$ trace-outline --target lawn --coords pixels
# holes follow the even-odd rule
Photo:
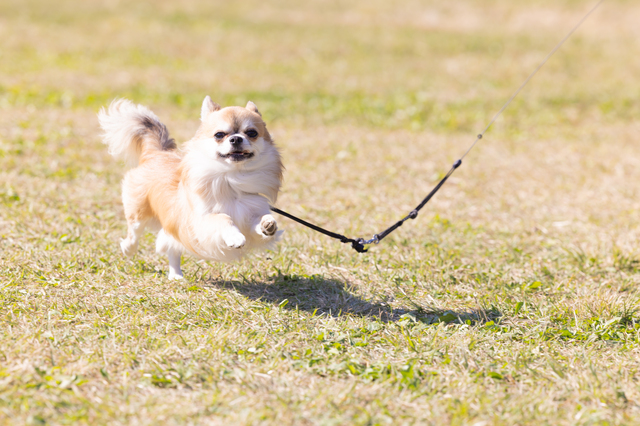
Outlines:
[[[144,1],[2,0],[0,12],[0,424],[265,424],[599,425],[640,424],[640,34],[638,2],[606,0],[520,94],[422,213],[365,254],[277,216],[284,238],[274,251],[257,253],[235,264],[216,264],[185,257],[183,282],[167,280],[167,260],[154,253],[154,235],[146,235],[135,258],[124,258],[117,244],[126,231],[119,191],[125,166],[109,156],[101,142],[96,112],[116,97],[127,97],[156,111],[179,143],[188,140],[197,129],[201,102],[207,94],[223,106],[256,102],[280,148],[287,169],[278,207],[348,236],[369,238],[409,212],[432,188],[532,70],[595,2],[582,0],[338,1]]]

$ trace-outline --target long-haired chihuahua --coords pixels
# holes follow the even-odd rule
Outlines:
[[[270,210],[270,204],[275,202],[281,185],[283,169],[280,155],[255,104],[250,102],[244,107],[230,107],[222,108],[207,96],[204,100],[201,111],[201,124],[194,137],[179,150],[174,140],[170,138],[166,127],[151,110],[123,99],[113,101],[107,111],[103,108],[98,115],[104,142],[112,156],[124,159],[132,168],[124,175],[122,196],[128,228],[127,236],[119,245],[126,256],[134,255],[145,228],[149,227],[157,231],[156,251],[169,257],[169,279],[182,279],[181,254],[186,251],[199,258],[217,261],[229,261],[236,260],[253,248],[267,247],[276,240],[280,232]]]

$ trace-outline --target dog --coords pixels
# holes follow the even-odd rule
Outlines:
[[[147,226],[157,232],[156,251],[169,257],[169,279],[182,279],[181,260],[182,253],[187,252],[199,258],[216,261],[235,261],[252,249],[270,247],[281,235],[276,221],[270,213],[270,203],[275,203],[281,186],[284,170],[280,155],[256,105],[251,101],[244,107],[235,106],[223,108],[206,96],[201,107],[201,123],[193,138],[178,149],[174,140],[170,137],[166,127],[150,109],[124,99],[114,100],[106,111],[103,107],[98,116],[107,150],[114,157],[124,159],[132,168],[125,174],[122,184],[122,197],[128,229],[126,238],[119,243],[125,256],[132,256],[137,250],[139,240]]]

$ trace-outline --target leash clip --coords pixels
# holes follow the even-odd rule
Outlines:
[[[374,234],[372,239],[368,240],[365,240],[361,238],[359,240],[360,243],[364,245],[371,244],[379,244],[380,241],[379,236],[378,234]]]

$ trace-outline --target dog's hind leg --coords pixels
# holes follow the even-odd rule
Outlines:
[[[127,221],[128,225],[127,237],[121,240],[120,245],[123,253],[127,256],[131,256],[137,251],[139,238],[143,235],[147,220],[137,220],[133,218],[129,219],[129,217]]]
[[[164,230],[160,230],[157,237],[156,244],[156,252],[160,254],[165,254],[168,256],[169,264],[169,271],[168,278],[172,280],[182,279],[183,275],[181,269],[181,256],[183,249],[180,243],[174,239],[171,235],[167,234]]]
[[[157,220],[152,220],[154,217],[149,206],[146,194],[148,190],[144,183],[145,181],[144,169],[139,167],[131,170],[125,174],[123,181],[122,196],[124,211],[128,226],[127,237],[121,241],[120,245],[123,253],[127,256],[131,256],[137,251],[139,238],[143,236],[146,225],[154,225]]]

